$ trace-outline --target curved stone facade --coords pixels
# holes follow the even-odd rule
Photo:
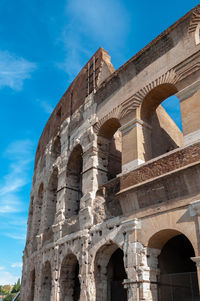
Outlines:
[[[100,48],[83,68],[57,105],[45,127],[37,148],[30,203],[26,246],[24,251],[21,301],[150,301],[193,300],[198,300],[198,278],[200,280],[200,218],[200,46],[199,42],[200,6],[197,6],[154,40],[115,72],[107,52]],[[161,105],[162,101],[174,94],[179,98],[182,120],[183,134],[178,128]],[[193,279],[192,293],[186,290],[182,274]],[[166,277],[176,280],[170,288],[174,299],[168,296]]]

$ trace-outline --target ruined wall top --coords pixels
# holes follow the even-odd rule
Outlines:
[[[62,97],[51,115],[44,129],[39,141],[36,153],[35,162],[35,168],[40,156],[43,152],[46,145],[51,138],[57,134],[60,128],[61,123],[68,117],[72,115],[83,103],[86,97],[93,91],[98,88],[103,81],[114,71],[114,67],[111,65],[109,53],[100,47],[97,51],[81,70]]]

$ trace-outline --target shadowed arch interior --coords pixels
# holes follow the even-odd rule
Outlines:
[[[64,259],[61,266],[60,283],[60,301],[66,301],[64,300],[71,301],[78,301],[80,297],[80,282],[78,277],[79,273],[79,264],[77,259],[75,255],[71,254],[68,254]]]
[[[58,156],[59,157],[61,153],[61,146],[60,137],[59,135],[57,136],[56,137],[53,142],[52,149],[52,156],[53,160],[56,160]]]
[[[66,188],[67,192],[66,192],[65,213],[66,217],[68,218],[78,214],[80,207],[80,200],[82,196],[82,176],[83,162],[82,155],[83,153],[81,145],[77,145],[73,150],[69,158],[67,168],[66,179],[67,183],[66,184]]]
[[[111,244],[109,245],[105,245],[100,248],[96,255],[95,260],[94,266],[95,272],[96,294],[96,301],[106,300],[109,301],[127,301],[127,293],[123,286],[123,280],[128,278],[124,266],[124,254],[122,250],[115,244]]]
[[[185,301],[196,300],[195,298],[199,298],[199,293],[197,275],[196,265],[191,258],[196,256],[192,245],[188,238],[184,235],[178,231],[171,229],[167,229],[159,232],[152,237],[149,242],[149,248],[156,248],[161,250],[160,254],[158,257],[158,267],[160,272],[158,284],[158,301],[164,301],[181,300]]]
[[[100,128],[98,134],[98,147],[99,171],[99,184],[101,185],[110,180],[116,177],[117,174],[121,173],[121,166],[122,164],[121,159],[122,145],[122,141],[121,132],[119,131],[120,125],[120,121],[115,118],[111,118],[104,123]]]

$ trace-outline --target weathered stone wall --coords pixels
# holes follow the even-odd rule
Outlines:
[[[197,273],[200,277],[199,265],[200,247],[200,203],[200,125],[199,121],[200,103],[198,99],[200,88],[200,45],[199,41],[200,7],[199,5],[163,33],[115,72],[107,52],[100,48],[88,62],[68,89],[58,104],[46,125],[39,142],[36,154],[28,222],[27,239],[23,260],[23,274],[21,296],[21,301],[115,301],[140,301],[144,300],[158,301],[159,279],[159,255],[167,242],[178,236],[183,235],[194,250],[193,260],[197,263]],[[179,97],[183,124],[183,134],[177,127],[161,106],[162,101],[175,94]]]

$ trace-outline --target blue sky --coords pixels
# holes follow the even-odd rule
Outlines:
[[[35,151],[41,133],[53,109],[71,82],[80,70],[97,49],[101,46],[110,53],[113,65],[117,69],[154,38],[198,3],[198,1],[178,0],[159,1],[113,0],[62,0],[56,1],[48,0],[36,0],[32,1],[22,0],[0,0],[0,91],[1,113],[0,124],[1,128],[0,161],[0,238],[1,242],[0,255],[0,284],[13,283],[21,274],[22,252],[25,242],[27,220]],[[180,124],[178,116],[178,106],[168,103],[167,107],[176,120]]]

